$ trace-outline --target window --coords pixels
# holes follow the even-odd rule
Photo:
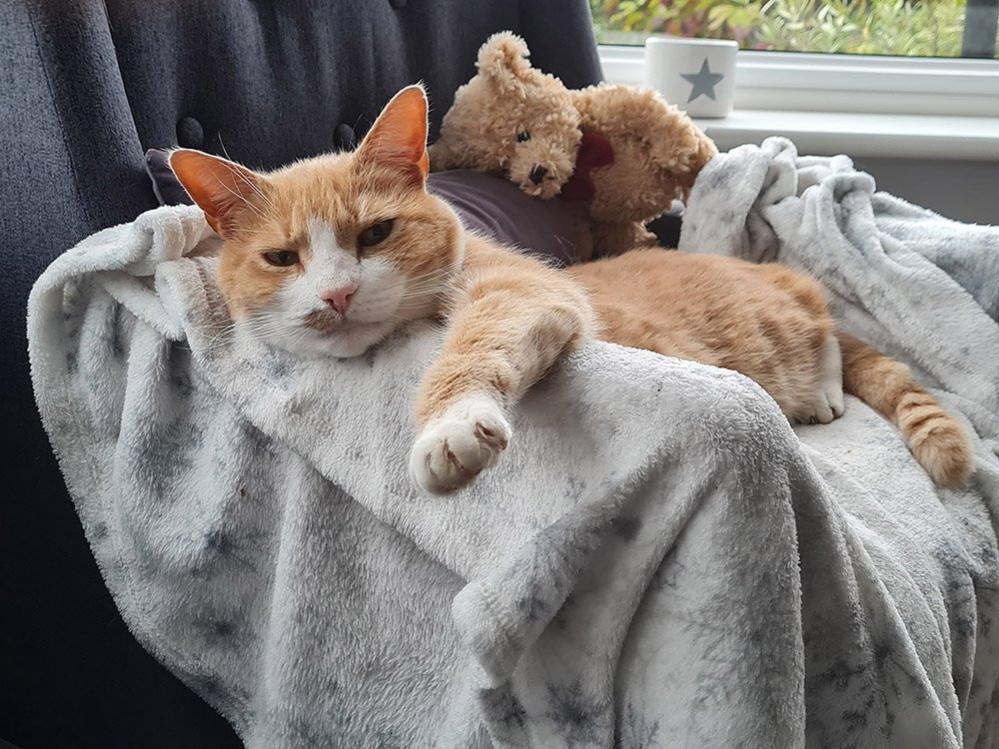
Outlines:
[[[652,32],[694,37],[736,39],[744,50],[925,57],[997,58],[998,0],[589,0],[599,44],[638,45]]]
[[[989,160],[999,159],[999,59],[997,43],[998,0],[674,0],[590,0],[605,80],[643,86],[645,77],[642,46],[646,37],[655,33],[738,40],[741,46],[736,65],[735,112],[726,119],[700,122],[722,150],[777,134],[791,137],[802,152],[828,154],[848,152],[855,156]]]

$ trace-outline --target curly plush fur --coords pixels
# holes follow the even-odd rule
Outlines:
[[[444,118],[439,140],[430,148],[431,169],[469,168],[502,173],[531,195],[547,199],[557,195],[572,175],[584,131],[605,137],[613,150],[614,162],[591,171],[594,193],[587,205],[593,226],[594,250],[599,254],[615,254],[655,240],[643,224],[667,210],[675,198],[685,199],[699,170],[717,153],[714,143],[681,111],[665,102],[656,92],[605,83],[579,90],[567,89],[560,79],[531,67],[525,40],[507,31],[491,36],[479,50],[476,75],[456,92],[454,104]],[[544,177],[537,179],[537,167],[545,169]]]

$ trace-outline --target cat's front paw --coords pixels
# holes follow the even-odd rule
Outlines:
[[[480,472],[494,464],[509,442],[512,431],[498,403],[488,396],[476,395],[462,400],[450,407],[440,416],[428,422],[414,444],[410,458],[410,473],[416,483],[430,493],[446,493],[464,486]]]

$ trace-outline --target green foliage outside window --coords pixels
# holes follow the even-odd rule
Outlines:
[[[966,0],[590,0],[598,39],[603,43],[641,43],[649,33],[661,33],[693,37],[735,39],[743,49],[915,56],[960,57]]]

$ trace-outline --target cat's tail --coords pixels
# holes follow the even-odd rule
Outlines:
[[[844,390],[856,396],[893,422],[899,429],[907,445],[918,461],[938,485],[949,487],[962,486],[972,471],[973,457],[969,438],[957,420],[942,408],[933,396],[915,380],[907,366],[890,358],[848,334],[837,332],[842,354]]]

